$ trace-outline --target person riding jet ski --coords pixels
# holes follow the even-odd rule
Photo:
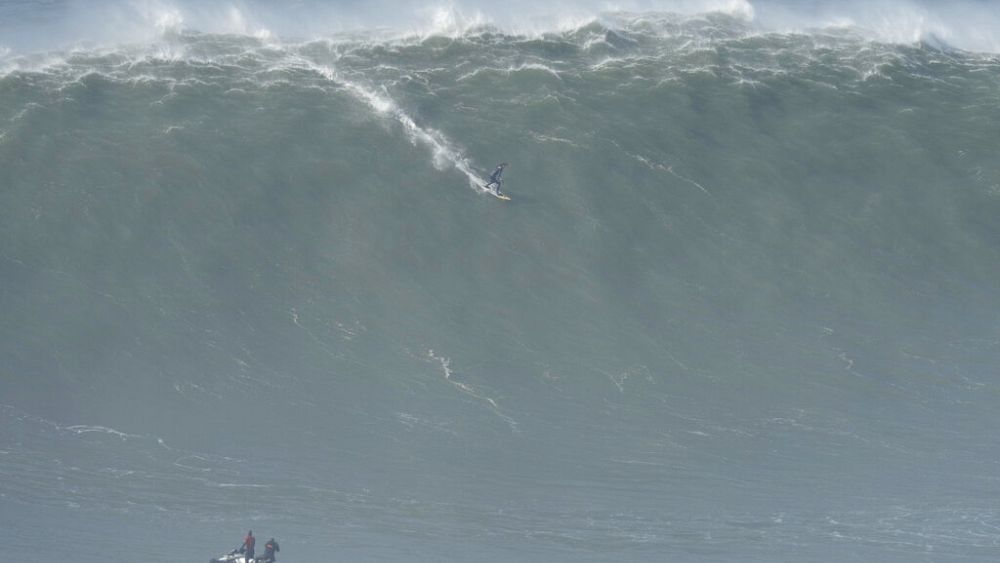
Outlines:
[[[274,563],[276,559],[275,552],[281,551],[277,542],[272,537],[265,545],[265,551],[263,557],[263,563]]]

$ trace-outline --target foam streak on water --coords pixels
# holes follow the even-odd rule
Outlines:
[[[432,154],[432,162],[437,169],[442,170],[453,168],[465,174],[471,188],[484,193],[489,190],[484,187],[485,181],[473,168],[472,164],[454,144],[441,132],[431,128],[421,127],[406,113],[397,106],[387,94],[344,78],[332,67],[312,64],[306,61],[308,67],[330,80],[336,83],[351,95],[365,103],[378,114],[388,116],[397,121],[403,128],[409,140],[415,145],[419,145],[430,149]]]

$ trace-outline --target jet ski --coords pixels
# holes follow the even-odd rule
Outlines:
[[[210,563],[237,563],[235,562],[243,563],[245,559],[243,553],[238,549],[234,549],[226,554],[218,557],[210,559]]]
[[[245,558],[244,553],[238,548],[236,548],[224,555],[210,559],[210,563],[245,563]],[[253,563],[264,563],[266,560],[264,556],[257,556],[250,560]]]

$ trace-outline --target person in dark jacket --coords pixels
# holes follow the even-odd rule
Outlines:
[[[264,559],[265,563],[272,563],[276,560],[275,553],[281,550],[277,542],[272,537],[265,545]]]

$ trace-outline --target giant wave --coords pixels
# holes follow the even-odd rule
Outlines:
[[[930,3],[884,3],[803,10],[770,2],[631,3],[609,14],[584,3],[559,11],[503,10],[486,2],[433,6],[400,2],[384,21],[374,10],[298,2],[282,8],[255,2],[202,6],[156,2],[84,4],[20,2],[3,8],[25,26],[58,30],[45,46],[11,34],[0,57],[0,511],[10,557],[31,560],[131,561],[148,550],[194,559],[228,548],[247,528],[278,538],[288,559],[464,560],[837,561],[988,560],[997,545],[995,442],[998,344],[1000,168],[996,163],[1000,61],[972,19],[977,3],[946,14]],[[500,160],[508,161],[509,204],[480,194],[483,176]],[[65,546],[39,542],[38,530],[60,529]],[[116,21],[118,29],[95,32],[92,21]]]

